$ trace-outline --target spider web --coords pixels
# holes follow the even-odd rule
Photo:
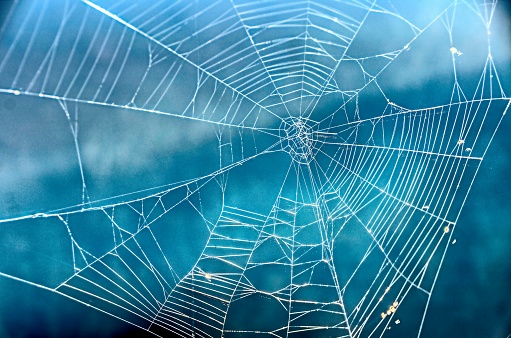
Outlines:
[[[486,152],[509,106],[490,34],[499,8],[496,2],[458,1],[425,5],[383,1],[155,1],[81,1],[54,2],[48,1],[14,3],[1,29],[0,92],[6,109],[31,112],[8,115],[10,124],[3,141],[22,142],[7,149],[32,150],[24,157],[32,167],[15,156],[5,156],[15,182],[3,172],[2,251],[1,275],[65,296],[160,336],[321,336],[352,337],[421,335],[429,302],[461,210]],[[20,191],[47,178],[48,184]]]

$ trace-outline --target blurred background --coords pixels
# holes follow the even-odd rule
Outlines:
[[[57,100],[44,100],[34,95],[14,95],[5,91],[0,93],[0,219],[7,219],[81,204],[84,199],[96,200],[197,177],[214,171],[218,165],[218,137],[213,127],[171,117],[96,106],[85,109],[81,104],[69,105],[69,113],[79,119],[79,140],[87,189],[85,198],[70,126]],[[450,246],[440,272],[427,312],[421,337],[509,337],[511,333],[511,140],[511,120],[508,111],[485,156],[453,234],[456,243]],[[110,337],[145,333],[120,320],[35,285],[0,276],[0,337]],[[37,284],[55,285],[72,271],[68,243],[51,240],[67,236],[63,227],[52,227],[31,219],[0,224],[0,271]],[[438,27],[433,27],[431,36],[427,35],[410,49],[411,57],[397,60],[381,78],[386,94],[397,104],[413,109],[445,104],[452,89],[451,57],[437,56],[451,46],[443,34],[434,35]],[[23,34],[22,25],[27,15],[36,15],[41,3],[35,0],[10,1],[0,0],[0,75],[0,90],[29,89],[13,86],[13,79],[22,84],[30,82],[8,62],[23,59],[25,51],[10,47],[31,34]],[[463,53],[460,57],[460,82],[470,94],[480,77],[486,51],[484,30],[468,10],[457,14],[456,44]],[[232,179],[230,201],[242,203],[247,195],[260,196],[255,208],[266,205],[264,198],[269,179],[272,186],[281,181],[288,162],[272,156],[270,169],[261,162],[238,173],[239,180]],[[497,3],[492,32],[492,53],[505,93],[511,96],[511,9],[508,3],[501,1]],[[181,276],[194,263],[209,235],[203,226],[192,231],[183,226],[175,229],[175,246],[167,249],[176,254],[174,263]],[[360,54],[376,55],[384,42],[408,41],[409,35],[400,36],[400,27],[374,20],[368,22],[366,37],[371,37],[373,44],[360,43],[356,48]],[[404,1],[381,1],[381,4],[423,23],[429,22],[452,2],[436,0],[417,6]],[[54,29],[61,24],[60,14],[69,1],[47,1],[46,13],[55,13],[55,21],[29,21],[24,30],[38,29],[42,32],[34,43],[31,56],[38,58],[37,46],[52,43]],[[111,100],[121,103],[135,89],[147,63],[147,45],[141,44],[133,50],[134,55],[140,54],[140,63],[132,65],[129,74]],[[192,77],[193,81],[182,80],[183,98],[195,84],[196,73],[183,71],[183,80]],[[219,193],[212,190],[210,220],[217,218]],[[163,103],[166,111],[183,111],[184,101]],[[73,34],[67,34],[59,43],[63,46],[74,44]],[[32,74],[36,73],[38,64],[28,62],[23,69]],[[97,233],[83,230],[82,240],[91,240]],[[190,216],[184,211],[172,216],[185,222]],[[91,27],[98,26],[100,15],[90,15]],[[356,84],[355,74],[346,69],[344,77]],[[64,97],[77,94],[70,90],[61,89]],[[67,58],[63,58],[55,68],[63,67]],[[85,46],[80,46],[76,53],[86,53]],[[468,1],[469,5],[479,6],[479,1]],[[259,142],[264,145],[272,143],[270,139]],[[45,29],[49,32],[44,42]]]

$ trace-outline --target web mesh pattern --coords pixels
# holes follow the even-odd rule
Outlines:
[[[299,336],[372,337],[388,335],[420,335],[430,298],[459,215],[487,149],[510,104],[492,52],[491,30],[498,7],[497,2],[455,1],[430,14],[414,3],[411,10],[388,1],[153,1],[67,1],[56,7],[51,1],[21,2],[13,5],[0,34],[0,96],[32,102],[35,116],[50,110],[62,143],[71,150],[75,182],[61,204],[23,205],[17,211],[2,210],[0,233],[18,238],[36,226],[49,236],[35,239],[39,246],[61,248],[63,266],[48,274],[53,261],[42,256],[43,276],[35,276],[22,265],[2,263],[0,276],[17,279],[76,300],[160,336],[178,335],[203,337],[269,335],[278,337]],[[162,120],[170,133],[177,133],[173,148],[180,156],[161,184],[130,183],[105,190],[82,134],[96,119],[124,129],[123,115]],[[480,45],[476,50],[457,36],[467,28]],[[270,175],[259,180],[259,193],[243,192],[258,175]],[[189,258],[179,250],[188,244],[201,247]],[[429,73],[432,88],[415,84]],[[478,23],[466,28],[461,22],[470,15]],[[427,63],[416,65],[424,54],[431,56]],[[159,134],[149,139],[156,142],[167,137]]]

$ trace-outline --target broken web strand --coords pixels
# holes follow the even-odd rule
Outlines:
[[[72,119],[69,113],[67,105],[65,101],[58,101],[64,111],[67,119],[68,119],[69,124],[73,138],[75,148],[77,156],[80,173],[81,178],[82,182],[82,205],[85,205],[86,201],[90,202],[89,196],[87,190],[87,186],[86,186],[84,173],[80,151],[78,139],[78,108],[79,107],[75,106],[75,110],[74,119]]]

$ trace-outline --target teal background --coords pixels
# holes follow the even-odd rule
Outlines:
[[[457,244],[450,246],[431,299],[422,337],[508,337],[511,333],[511,211],[511,181],[509,177],[511,170],[511,122],[508,111],[485,157],[460,217],[454,235]],[[80,105],[80,140],[85,161],[85,170],[90,198],[94,200],[184,180],[210,173],[218,167],[219,152],[214,128],[181,119],[119,109],[96,107],[84,109]],[[4,219],[77,205],[81,202],[81,178],[76,166],[76,155],[68,123],[57,102],[36,97],[0,94],[0,218]],[[0,337],[52,336],[111,337],[130,333],[145,334],[123,322],[71,300],[25,283],[0,276]],[[65,235],[65,228],[27,220],[0,224],[0,272],[22,271],[20,277],[37,283],[56,284],[72,270],[68,243],[53,243],[52,239]],[[274,201],[269,198],[281,184],[290,160],[285,153],[276,153],[235,169],[228,183],[227,203],[251,210],[267,211]],[[389,91],[397,102],[410,108],[433,106],[446,97],[443,93],[450,93],[452,83],[442,80],[452,74],[436,74],[431,77],[420,69],[423,64],[411,65],[395,62],[403,66],[388,74]],[[205,226],[186,227],[194,212],[184,208],[171,215],[173,220],[179,225],[161,236],[177,236],[165,244],[177,274],[184,275],[195,262],[209,235]],[[511,95],[511,73],[509,7],[503,1],[498,4],[502,29],[495,30],[496,41],[492,46],[506,94]],[[76,229],[82,242],[93,243],[89,249],[101,251],[110,242],[98,240],[103,229],[99,227]],[[217,217],[221,196],[216,189],[212,188],[202,194],[210,207],[208,217],[213,220]],[[0,59],[16,34],[14,24],[0,42]],[[480,68],[471,73],[468,65],[464,80],[469,87],[478,80]],[[424,51],[437,46],[444,46],[443,42],[430,40]],[[275,141],[272,137],[260,137],[260,145],[269,145]],[[0,13],[5,17],[9,2],[1,1]],[[368,108],[380,109],[379,102],[365,102]],[[336,102],[324,105],[324,114],[329,113]],[[141,63],[140,69],[133,69],[133,79],[145,69]],[[361,49],[371,54],[372,45],[360,45]],[[422,62],[431,63],[442,62],[425,57]],[[470,31],[465,37],[465,43],[471,46]],[[169,103],[169,109],[177,109],[178,103]],[[135,84],[127,80],[126,92]],[[403,315],[416,318],[422,312]],[[22,6],[29,7],[35,2],[25,1]],[[60,3],[55,1],[50,4],[58,10]],[[86,215],[83,223],[94,224]],[[0,89],[9,81],[0,79]],[[184,81],[183,92],[188,87]]]

